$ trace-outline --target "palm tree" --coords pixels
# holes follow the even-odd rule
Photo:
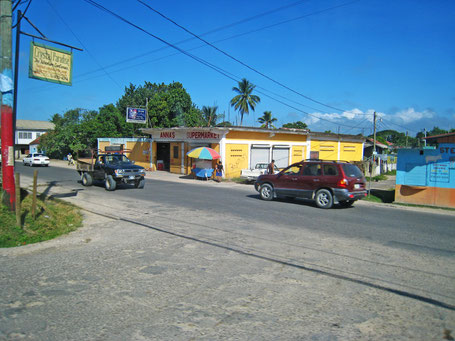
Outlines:
[[[209,106],[203,106],[202,111],[203,116],[207,124],[207,126],[214,126],[216,123],[218,116],[216,112],[217,112],[218,107],[216,106],[211,107]]]
[[[233,98],[231,100],[231,106],[234,106],[234,109],[239,111],[241,116],[240,127],[243,122],[243,116],[245,113],[248,114],[250,109],[254,111],[256,104],[260,102],[260,98],[256,95],[252,95],[253,89],[254,91],[255,86],[246,79],[244,78],[238,83],[238,87],[233,87],[232,90],[238,94]]]
[[[271,111],[265,111],[262,117],[258,118],[258,122],[262,124],[260,128],[264,128],[268,129],[269,127],[274,128],[276,128],[272,123],[278,120],[276,118],[272,118],[272,114]]]

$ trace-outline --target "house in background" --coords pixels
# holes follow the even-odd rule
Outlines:
[[[367,137],[364,146],[364,159],[370,158],[373,154],[374,143],[374,139],[370,138]],[[389,146],[382,143],[377,140],[376,141],[375,147],[376,155],[387,154],[387,152],[389,148]]]
[[[377,139],[374,147],[374,139],[370,138],[366,138],[364,146],[364,161],[369,163],[373,155],[373,149],[375,146],[376,156],[372,165],[370,163],[365,170],[366,174],[373,176],[389,172],[396,169],[396,154],[389,154],[392,150],[396,151],[396,147],[391,143],[387,141],[387,144],[381,143]]]
[[[29,152],[30,154],[39,153],[45,153],[45,151],[40,149],[39,148],[40,141],[41,137],[45,134],[41,134],[41,135],[31,142],[30,141],[29,148]]]
[[[15,155],[16,159],[23,157],[29,153],[29,144],[40,136],[46,132],[54,129],[54,123],[46,121],[30,120],[16,120],[15,146]]]

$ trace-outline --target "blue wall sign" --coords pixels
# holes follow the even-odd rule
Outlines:
[[[136,108],[132,108],[128,107],[127,109],[126,116],[126,122],[131,123],[138,123],[145,124],[147,119],[147,113],[146,109]]]
[[[440,144],[439,148],[435,149],[401,149],[398,151],[397,172],[396,185],[422,186],[448,188],[455,188],[455,144]]]

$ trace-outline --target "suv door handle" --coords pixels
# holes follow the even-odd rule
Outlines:
[[[293,177],[292,179],[293,181],[297,181],[299,179],[297,177]]]
[[[313,179],[314,182],[319,182],[321,180],[319,179]]]

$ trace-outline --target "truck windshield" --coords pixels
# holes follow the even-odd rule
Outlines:
[[[125,163],[130,163],[130,160],[124,155],[106,155],[105,157],[106,163],[112,164]]]

